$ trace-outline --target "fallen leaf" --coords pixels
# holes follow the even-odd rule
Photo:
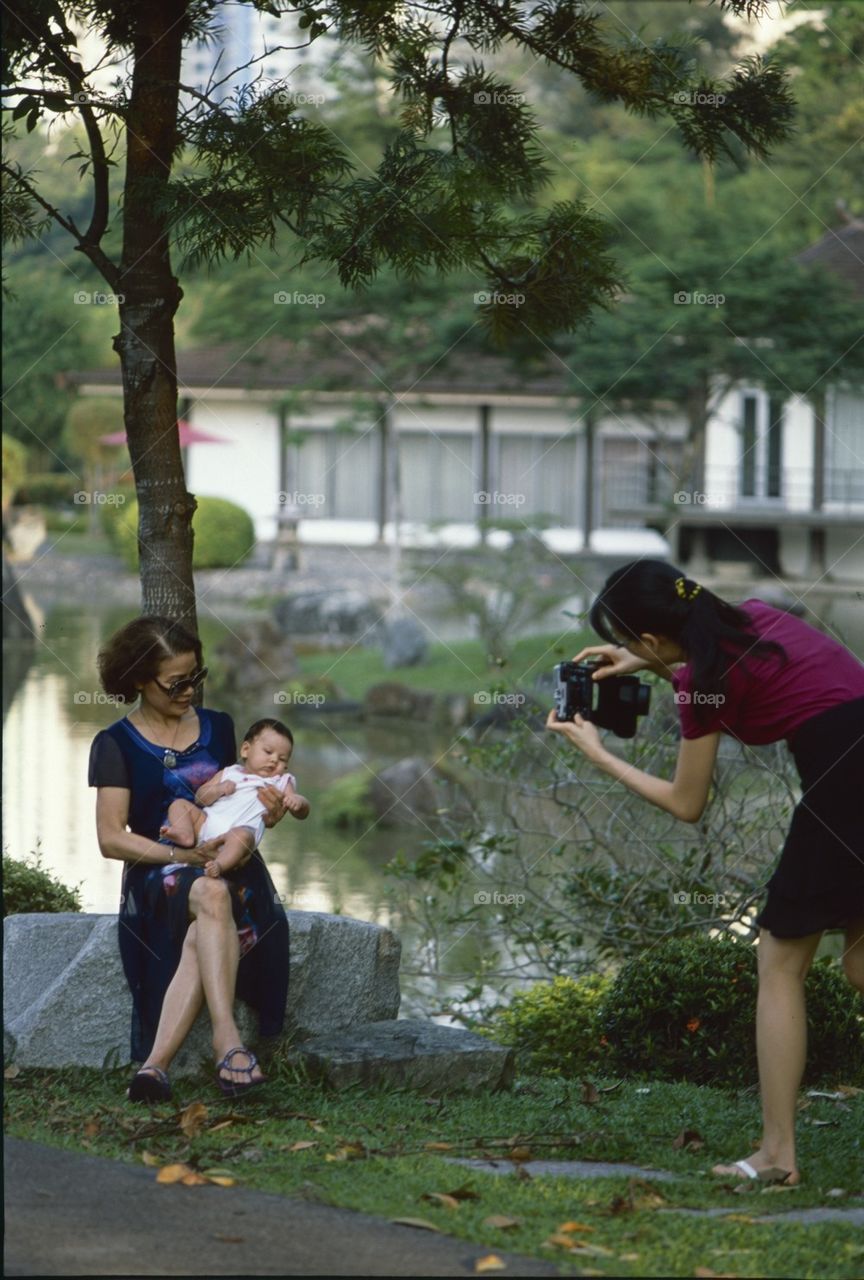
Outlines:
[[[841,1084],[837,1086],[837,1091],[847,1097],[857,1096],[864,1093],[864,1089],[856,1087]]]
[[[558,1226],[557,1232],[565,1233],[588,1232],[592,1232],[596,1229],[592,1226],[575,1221],[568,1221]]]
[[[209,1127],[209,1132],[213,1133],[230,1126],[234,1123],[233,1117],[232,1118],[224,1119]]]
[[[826,1196],[833,1198],[840,1198],[845,1197],[847,1193],[845,1189],[841,1188],[833,1188],[827,1191]]]
[[[518,1218],[510,1217],[506,1215],[491,1215],[483,1220],[483,1225],[492,1228],[503,1230],[515,1228],[521,1225],[522,1220]]]
[[[666,1205],[666,1198],[659,1192],[654,1184],[643,1179],[630,1178],[628,1188],[633,1206],[637,1210],[654,1209]]]
[[[10,1066],[4,1070],[4,1079],[15,1079],[20,1074],[21,1070],[20,1065],[15,1064]]]
[[[209,1180],[194,1170],[191,1170],[180,1179],[181,1184],[189,1186],[205,1185]]]
[[[478,1200],[481,1198],[480,1193],[468,1184],[463,1184],[447,1193],[458,1201],[467,1200]]]
[[[390,1218],[391,1223],[398,1225],[402,1225],[441,1233],[441,1228],[426,1220],[418,1218],[408,1217]]]
[[[775,1192],[793,1192],[799,1189],[797,1185],[792,1186],[780,1184],[770,1184],[762,1188],[762,1193]]]
[[[639,1253],[631,1252],[620,1254],[619,1259],[627,1262],[638,1261],[640,1257]]]
[[[807,1091],[807,1097],[812,1098],[819,1098],[831,1100],[843,1100],[848,1094],[849,1087],[847,1086],[845,1091],[830,1092],[811,1090]]]
[[[83,1133],[88,1137],[93,1137],[98,1135],[101,1131],[101,1126],[97,1120],[91,1120],[86,1123],[83,1129]]]
[[[314,1140],[301,1140],[290,1144],[284,1144],[277,1149],[282,1150],[286,1150],[290,1152],[294,1152],[311,1149],[318,1146],[318,1142]]]
[[[707,1267],[696,1266],[693,1273],[694,1277],[705,1278],[705,1280],[737,1280],[736,1274],[727,1272],[719,1273]]]
[[[207,1107],[202,1102],[193,1102],[186,1107],[180,1115],[179,1126],[185,1135],[190,1139],[196,1137],[201,1130],[208,1115]]]
[[[191,1172],[190,1166],[183,1164],[173,1164],[162,1167],[156,1177],[157,1183],[168,1184],[178,1182]]]
[[[529,1162],[532,1158],[532,1153],[530,1148],[526,1146],[514,1146],[509,1153],[509,1158],[516,1162]]]
[[[459,1201],[452,1196],[444,1193],[424,1192],[418,1199],[428,1201],[451,1210],[458,1210],[459,1206]]]
[[[235,1186],[235,1179],[230,1177],[218,1175],[209,1175],[206,1180],[214,1184],[226,1187]]]
[[[589,1081],[581,1081],[581,1102],[588,1104],[592,1104],[598,1102],[600,1097],[600,1093],[594,1084]]]
[[[571,1247],[571,1251],[598,1257],[615,1257],[614,1251],[600,1245],[579,1240],[574,1240]]]
[[[695,1152],[700,1150],[706,1145],[703,1137],[694,1129],[683,1129],[676,1137],[673,1141],[672,1145],[673,1149],[682,1149]]]
[[[152,1167],[158,1167],[161,1163],[159,1158],[145,1149],[141,1153],[142,1162],[147,1166]]]
[[[731,1221],[736,1222],[740,1222],[750,1224],[757,1220],[747,1214],[731,1213],[723,1216],[723,1221],[727,1222]]]
[[[523,1166],[517,1164],[514,1169],[514,1176],[521,1181],[529,1181],[533,1180],[531,1173]]]
[[[321,1133],[326,1132],[324,1125],[319,1120],[313,1119],[309,1119],[308,1122],[311,1128],[315,1131]]]
[[[543,1243],[545,1245],[564,1248],[570,1250],[573,1245],[573,1241],[570,1235],[557,1232],[553,1232]]]
[[[453,1148],[453,1144],[446,1142],[426,1142],[424,1149],[428,1151],[448,1151]]]
[[[345,1161],[365,1157],[366,1150],[362,1143],[353,1142],[345,1144],[339,1147],[336,1152],[325,1154],[325,1160],[330,1162],[335,1161]]]
[[[507,1264],[498,1255],[490,1254],[476,1260],[474,1266],[475,1273],[480,1274],[488,1272],[506,1269]]]
[[[839,1126],[840,1122],[839,1120],[810,1120],[809,1123],[811,1127],[835,1127]]]

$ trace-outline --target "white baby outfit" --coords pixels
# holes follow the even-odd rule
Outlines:
[[[259,843],[265,830],[264,817],[266,810],[258,795],[259,788],[274,786],[283,792],[288,784],[296,786],[294,774],[286,773],[266,777],[246,772],[242,765],[235,764],[224,768],[222,781],[233,781],[237,786],[233,793],[221,797],[204,809],[206,816],[198,837],[199,843],[224,834],[232,828],[244,826],[254,830],[255,848]]]

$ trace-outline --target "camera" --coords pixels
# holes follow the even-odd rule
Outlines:
[[[554,667],[556,717],[560,721],[569,721],[577,713],[601,728],[609,729],[620,738],[630,738],[635,735],[638,717],[648,714],[650,699],[650,686],[640,682],[637,676],[608,676],[597,682],[593,681],[592,676],[597,669],[596,663],[561,662]]]

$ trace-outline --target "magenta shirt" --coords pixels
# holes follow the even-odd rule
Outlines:
[[[692,700],[690,663],[684,665],[674,674],[672,682],[678,707],[682,736],[691,740],[719,730],[730,734],[745,744],[760,745],[788,738],[800,725],[833,706],[864,697],[864,665],[842,644],[797,617],[752,598],[739,606],[748,616],[752,628],[760,638],[774,640],[783,646],[789,660],[784,664],[778,655],[734,657],[728,674],[726,694],[722,705],[706,704],[711,708],[703,723],[696,719]]]

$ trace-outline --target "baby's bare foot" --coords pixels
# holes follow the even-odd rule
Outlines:
[[[186,832],[172,824],[167,824],[160,827],[160,835],[170,840],[179,847],[190,848],[194,846],[194,837],[190,837]]]

